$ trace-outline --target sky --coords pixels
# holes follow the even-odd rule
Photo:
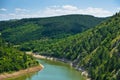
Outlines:
[[[56,16],[72,14],[79,14],[92,15],[96,17],[106,17],[111,16],[117,12],[119,12],[120,10],[120,0],[0,0],[0,20],[18,19],[25,18],[43,17],[47,17]]]

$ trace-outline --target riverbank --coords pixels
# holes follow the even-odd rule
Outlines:
[[[77,65],[75,65],[70,61],[66,59],[61,59],[53,57],[47,56],[45,56],[37,54],[30,52],[26,52],[26,54],[32,55],[34,57],[38,59],[44,59],[56,61],[60,61],[68,64],[73,67],[77,70],[81,72],[81,75],[85,76],[87,79],[85,80],[90,80],[92,79],[87,76],[89,76],[88,72],[83,69],[79,67],[79,68],[75,66]]]
[[[26,52],[26,54],[31,55],[35,58],[40,59],[45,59],[54,61],[58,61],[66,63],[73,67],[73,66],[72,62],[66,59],[54,58],[56,57],[45,56],[37,54],[30,52]],[[75,67],[75,69],[76,69],[76,68]]]
[[[40,65],[34,67],[28,68],[24,70],[21,70],[16,72],[10,73],[6,73],[0,74],[0,80],[3,80],[16,77],[25,75],[26,74],[35,72],[39,71],[44,68],[43,65],[40,64]]]

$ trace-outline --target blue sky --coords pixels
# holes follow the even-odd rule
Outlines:
[[[97,17],[103,17],[110,16],[119,11],[120,11],[120,0],[0,0],[0,20],[18,19],[24,18],[35,17],[46,17],[55,16],[71,14],[82,14],[93,15]]]

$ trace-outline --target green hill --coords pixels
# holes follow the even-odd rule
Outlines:
[[[82,68],[88,71],[90,77],[94,80],[120,80],[120,13],[115,13],[117,14],[113,16],[104,22],[103,22],[95,27],[84,32],[73,36],[67,37],[69,38],[59,39],[58,41],[54,39],[55,40],[49,40],[47,39],[42,41],[42,40],[33,41],[24,43],[21,47],[21,50],[33,50],[34,52],[38,52],[43,55],[52,56],[59,58],[71,60],[73,62],[73,66],[78,68]]]
[[[8,72],[22,70],[20,69],[25,69],[33,66],[37,66],[39,64],[35,59],[34,60],[32,56],[27,55],[24,53],[19,51],[14,48],[13,48],[11,44],[5,43],[0,37],[0,73]]]
[[[80,33],[86,30],[95,26],[100,23],[107,18],[98,18],[93,16],[85,15],[64,15],[66,16],[61,16],[45,18],[36,18],[24,19],[18,20],[2,21],[0,23],[0,32],[2,33],[2,37],[8,42],[12,42],[13,43],[18,44],[22,42],[34,40],[44,39],[48,38],[53,39],[58,39],[62,38],[79,33]]]

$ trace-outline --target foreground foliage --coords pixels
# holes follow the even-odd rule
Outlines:
[[[0,73],[6,72],[17,71],[19,70],[28,68],[34,66],[38,65],[38,62],[34,60],[32,56],[27,55],[24,53],[19,51],[12,47],[11,48],[11,44],[5,43],[0,37]]]

